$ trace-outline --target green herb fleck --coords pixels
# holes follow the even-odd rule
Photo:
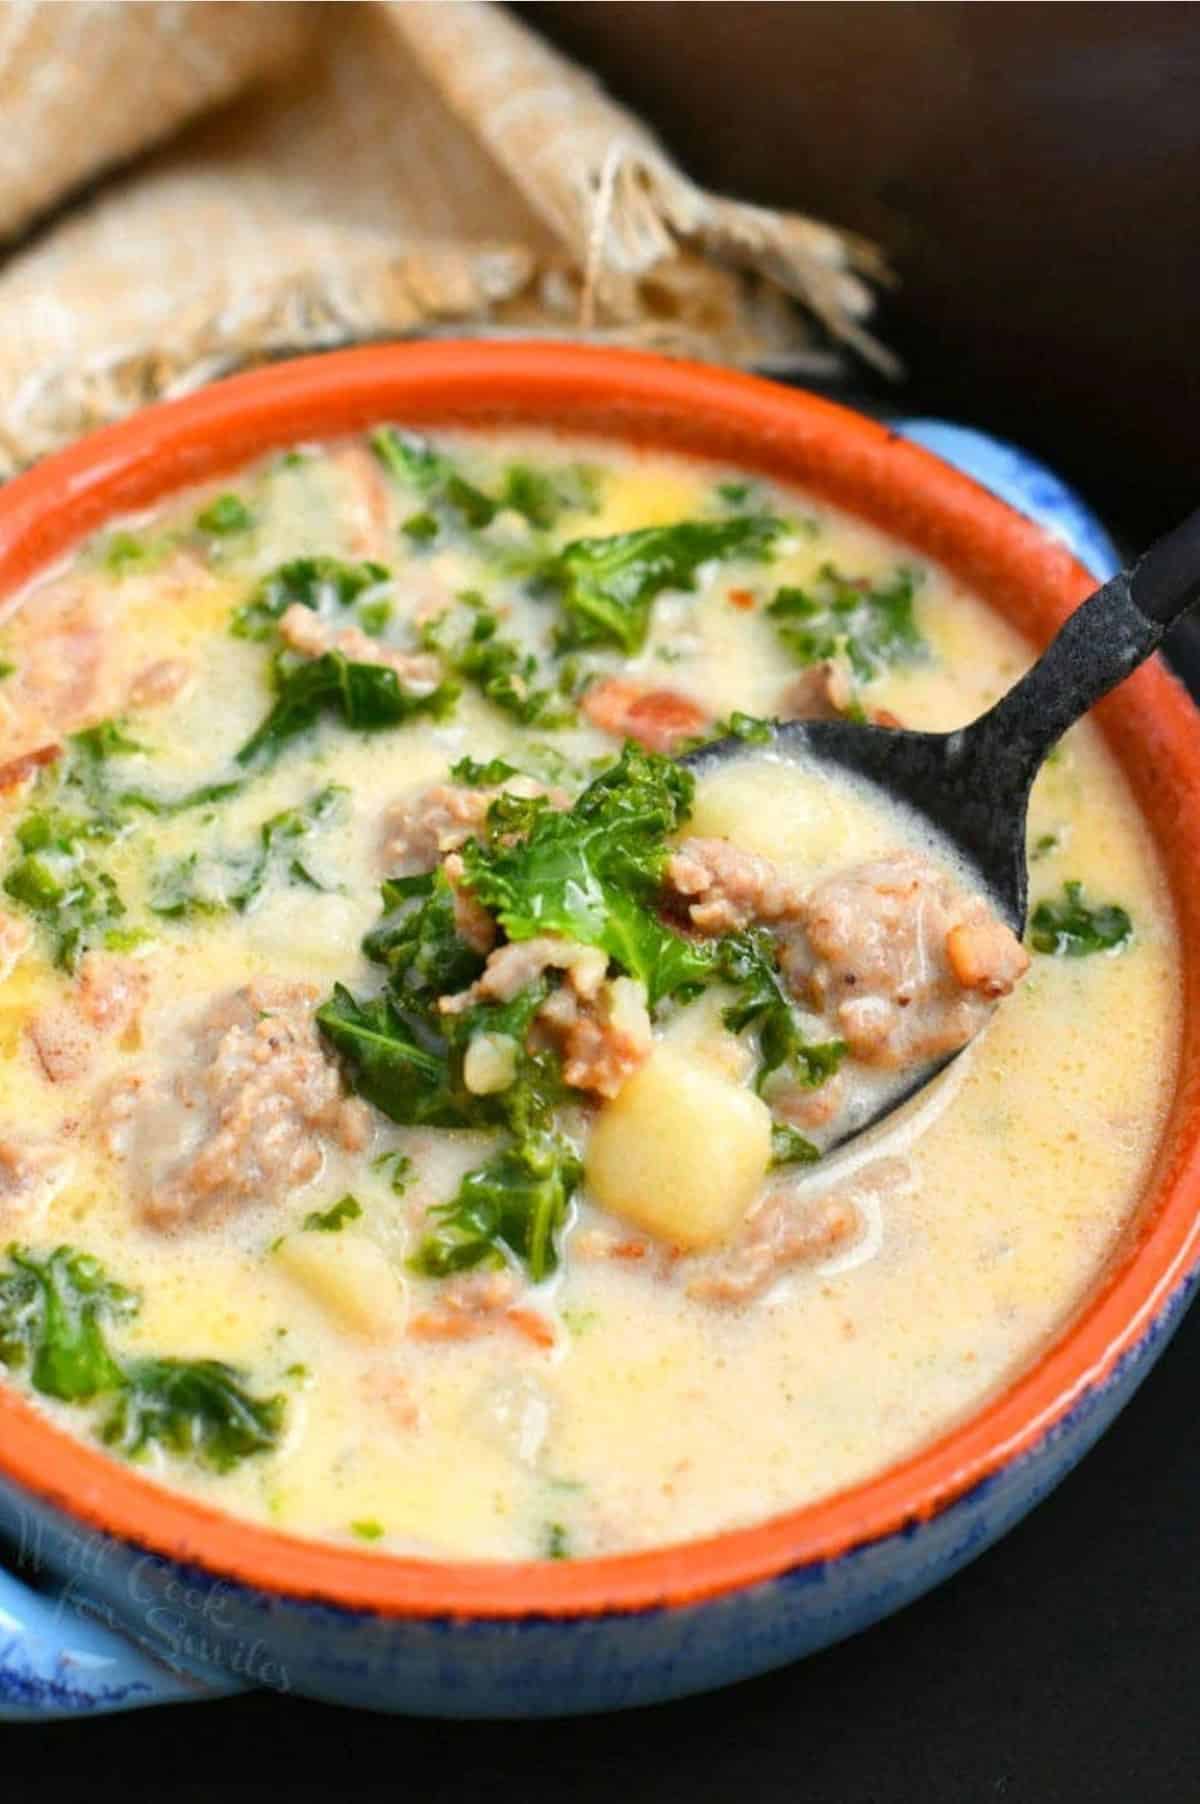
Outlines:
[[[233,493],[223,493],[215,498],[196,517],[196,526],[202,533],[222,537],[248,531],[254,524],[253,515],[239,496]]]
[[[352,1194],[346,1194],[327,1210],[311,1212],[304,1217],[303,1230],[327,1233],[339,1233],[346,1223],[361,1218],[363,1213],[362,1206]]]
[[[796,1129],[788,1125],[776,1122],[772,1124],[771,1149],[771,1167],[776,1168],[796,1164],[806,1164],[816,1162],[820,1156],[819,1149]]]
[[[926,656],[927,646],[916,621],[914,602],[919,574],[902,566],[880,587],[846,577],[831,563],[824,564],[810,588],[786,587],[779,590],[766,612],[776,623],[779,638],[800,664],[809,665],[840,658],[846,659],[859,682],[873,681],[885,666]]]
[[[1132,935],[1132,922],[1127,910],[1116,904],[1090,904],[1084,897],[1080,881],[1065,881],[1060,899],[1044,899],[1038,903],[1031,916],[1030,940],[1036,952],[1054,956],[1081,957],[1104,951],[1115,951],[1125,948]]]
[[[352,1522],[350,1526],[353,1535],[362,1541],[373,1542],[382,1539],[386,1533],[384,1526],[375,1519],[361,1519]]]

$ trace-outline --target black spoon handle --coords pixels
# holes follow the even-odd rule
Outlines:
[[[1149,548],[1132,566],[1129,575],[1131,595],[1136,605],[1147,618],[1168,627],[1200,600],[1200,508],[1180,525]]]
[[[1034,667],[990,710],[963,732],[963,752],[972,763],[983,760],[994,788],[1014,795],[1028,784],[1052,747],[1069,727],[1151,655],[1170,625],[1200,600],[1200,514],[1199,510],[1152,547],[1127,570],[1120,572],[1076,609]]]

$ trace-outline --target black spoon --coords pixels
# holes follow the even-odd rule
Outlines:
[[[1042,764],[1064,732],[1153,653],[1169,627],[1200,600],[1200,508],[1128,567],[1114,576],[1076,609],[1039,660],[997,703],[967,726],[950,733],[919,732],[834,721],[777,723],[772,740],[782,750],[805,754],[871,781],[929,821],[973,867],[995,906],[1018,935],[1024,933],[1027,904],[1026,818],[1031,786]],[[922,1067],[874,1113],[854,1122],[827,1142],[828,1149],[858,1135],[909,1100],[949,1064],[955,1054]],[[747,751],[744,740],[726,737],[687,755],[682,761],[700,773]]]

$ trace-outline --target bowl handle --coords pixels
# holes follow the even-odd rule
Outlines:
[[[891,422],[896,431],[959,469],[1060,540],[1099,581],[1106,580],[1120,568],[1122,560],[1099,519],[1060,477],[1020,448],[975,429],[936,419],[914,418]]]
[[[75,1581],[34,1590],[0,1566],[0,1722],[97,1715],[163,1703],[177,1703],[233,1694],[246,1688],[234,1679],[210,1681],[184,1674],[159,1663],[101,1619],[101,1606],[90,1607]]]

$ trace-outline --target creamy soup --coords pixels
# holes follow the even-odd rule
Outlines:
[[[796,493],[697,462],[535,436],[420,439],[389,428],[361,440],[301,446],[106,530],[17,601],[0,631],[0,1365],[61,1427],[226,1510],[310,1536],[435,1557],[574,1559],[679,1540],[764,1518],[866,1477],[960,1420],[1034,1356],[1094,1282],[1136,1204],[1172,1087],[1178,1037],[1178,948],[1162,871],[1120,772],[1090,723],[1073,729],[1038,779],[1030,819],[1032,918],[1022,945],[937,835],[878,793],[784,754],[768,722],[836,716],[946,730],[978,715],[1030,662],[1028,646],[947,574],[866,526]],[[960,1053],[913,1103],[861,1137],[852,1132],[927,1067]],[[676,755],[729,735],[738,754],[696,775]]]

